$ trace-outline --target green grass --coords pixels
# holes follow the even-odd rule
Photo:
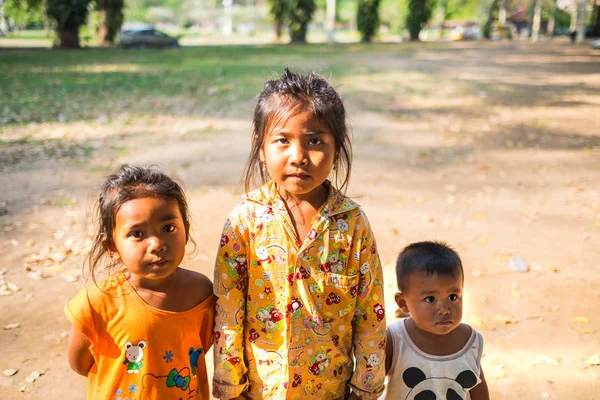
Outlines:
[[[343,61],[351,53],[361,57],[367,53],[381,51],[381,46],[351,45],[265,46],[235,46],[187,48],[168,50],[91,49],[78,51],[43,50],[0,53],[0,96],[2,103],[0,110],[0,126],[5,125],[55,121],[64,122],[91,119],[123,112],[142,114],[213,115],[228,116],[247,115],[265,80],[281,73],[285,66],[298,70],[318,69],[323,75],[338,78],[355,73],[370,73]]]

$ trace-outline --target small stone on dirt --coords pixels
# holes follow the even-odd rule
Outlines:
[[[7,369],[3,371],[3,374],[8,377],[15,375],[18,371],[18,369]]]
[[[526,262],[526,261],[519,257],[514,255],[512,255],[509,260],[509,267],[511,271],[520,272],[528,272],[529,268]]]

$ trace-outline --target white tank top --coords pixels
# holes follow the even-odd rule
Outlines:
[[[483,339],[481,335],[471,328],[471,334],[464,347],[454,354],[441,356],[427,354],[419,349],[409,336],[405,326],[406,318],[391,324],[388,328],[393,341],[393,356],[390,370],[387,375],[389,379],[383,399],[394,400],[470,400],[468,391],[481,382],[480,375],[480,363],[483,347]]]

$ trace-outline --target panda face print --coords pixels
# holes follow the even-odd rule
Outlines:
[[[466,399],[467,391],[472,388],[477,384],[477,377],[472,371],[468,370],[463,371],[454,379],[442,377],[433,377],[427,378],[424,372],[416,367],[411,367],[404,371],[402,377],[404,382],[411,390],[404,400],[462,400]]]

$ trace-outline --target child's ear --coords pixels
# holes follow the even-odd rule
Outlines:
[[[105,236],[102,240],[102,245],[105,249],[106,252],[113,261],[117,261],[120,260],[120,256],[118,252],[114,246],[114,244],[108,242],[108,240]]]
[[[397,292],[395,295],[395,300],[397,304],[402,311],[407,314],[411,312],[410,311],[408,307],[408,305],[404,296],[401,292]]]

